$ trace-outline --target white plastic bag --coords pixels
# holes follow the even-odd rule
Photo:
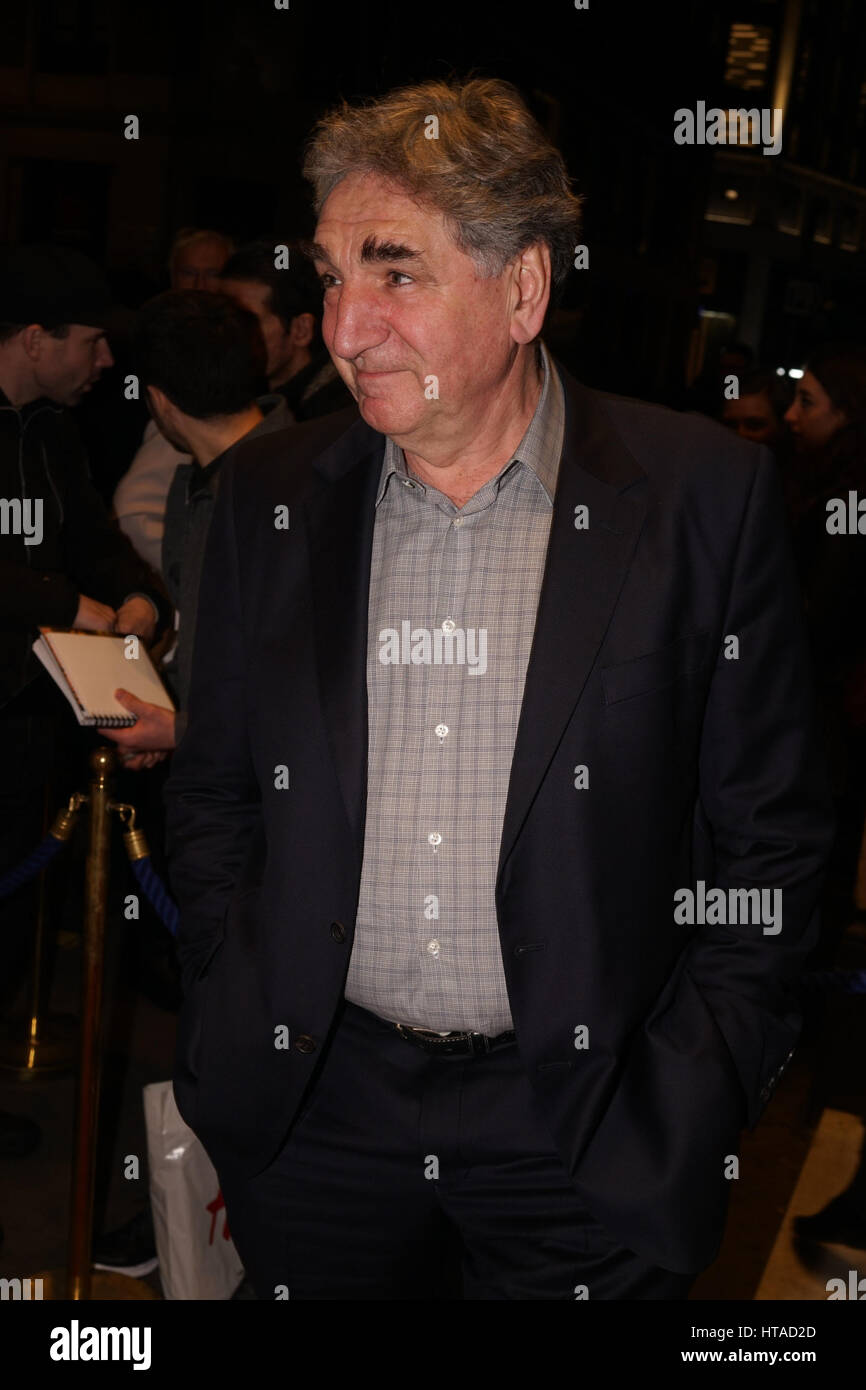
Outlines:
[[[203,1147],[178,1113],[170,1081],[147,1085],[143,1089],[150,1175],[150,1195],[163,1295],[168,1300],[229,1300],[243,1278],[244,1270],[230,1235],[218,1177]]]

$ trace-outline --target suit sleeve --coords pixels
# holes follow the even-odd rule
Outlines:
[[[234,519],[233,470],[231,460],[224,469],[205,549],[198,602],[186,726],[172,760],[171,772],[165,788],[167,851],[171,883],[181,913],[177,949],[186,982],[218,937],[256,830],[262,822],[261,796],[251,757],[247,728],[245,643]]]
[[[712,838],[716,888],[766,889],[765,905],[781,904],[780,920],[736,925],[702,925],[688,947],[685,966],[711,1010],[737,1066],[747,1098],[749,1127],[756,1123],[790,1057],[802,1023],[796,981],[818,935],[818,902],[835,825],[816,722],[812,671],[789,535],[775,463],[763,449],[744,516],[733,568],[723,632],[723,648],[711,683],[702,737],[699,768],[699,803]],[[736,660],[723,654],[734,650],[732,636],[739,642]]]

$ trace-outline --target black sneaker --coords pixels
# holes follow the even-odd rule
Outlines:
[[[0,1157],[24,1157],[32,1153],[38,1146],[42,1138],[42,1132],[38,1124],[28,1118],[6,1112],[0,1112]]]
[[[94,1239],[92,1253],[92,1268],[138,1277],[152,1272],[158,1265],[151,1212],[149,1204],[146,1208],[118,1229]]]

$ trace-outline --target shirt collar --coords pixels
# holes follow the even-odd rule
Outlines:
[[[496,477],[501,480],[505,473],[518,461],[530,469],[538,478],[551,505],[555,492],[564,437],[565,415],[564,393],[560,379],[544,343],[539,340],[538,346],[543,378],[542,389],[535,411],[524,435],[511,458]],[[385,493],[393,474],[401,478],[411,477],[415,484],[423,489],[423,483],[408,472],[404,452],[391,438],[386,437],[385,451],[376,499],[377,508]]]

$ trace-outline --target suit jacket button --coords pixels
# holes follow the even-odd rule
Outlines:
[[[330,924],[330,933],[334,941],[340,943],[344,942],[346,938],[346,930],[342,923],[335,921]]]
[[[316,1044],[314,1039],[308,1035],[299,1035],[294,1041],[293,1046],[296,1051],[307,1054],[316,1050]]]

